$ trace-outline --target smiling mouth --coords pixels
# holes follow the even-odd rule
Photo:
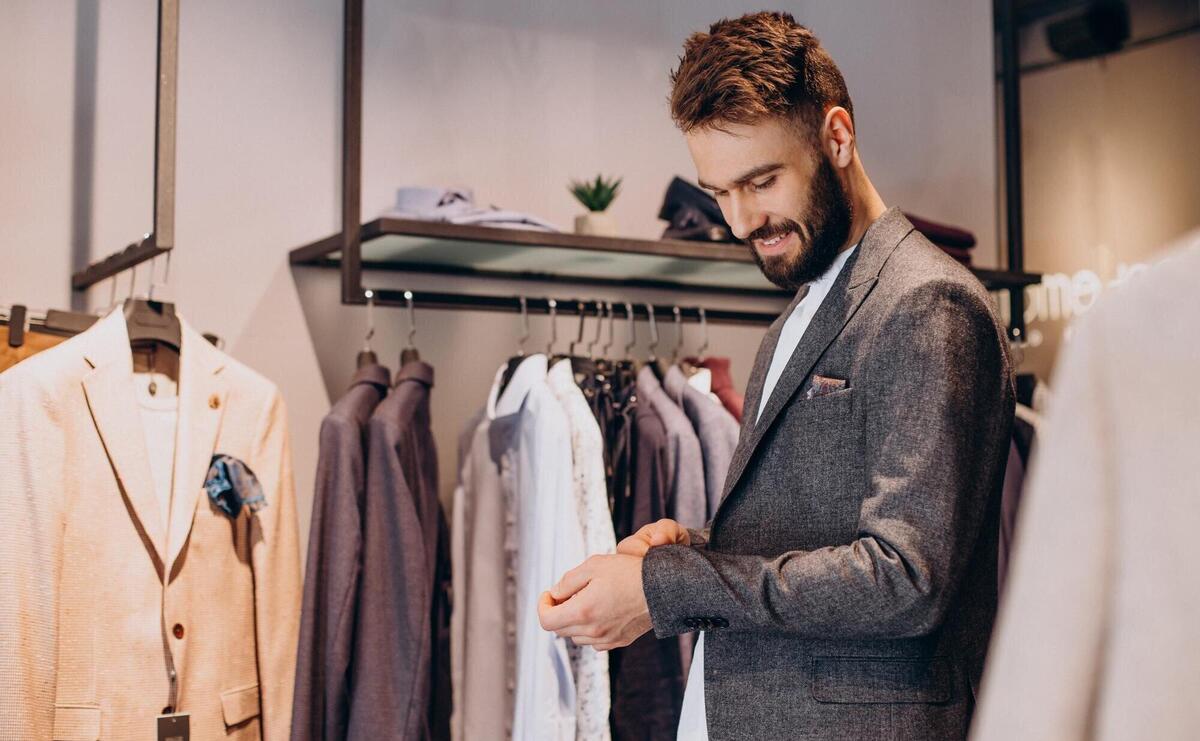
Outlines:
[[[778,255],[790,247],[796,232],[790,231],[766,240],[755,240],[755,248],[760,255],[769,256]]]

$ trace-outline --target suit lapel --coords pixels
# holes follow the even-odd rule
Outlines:
[[[161,574],[164,557],[164,530],[165,516],[154,490],[144,433],[133,383],[131,366],[115,361],[95,368],[82,382],[93,421],[102,440],[109,459],[131,512],[152,548]]]
[[[227,386],[222,375],[223,357],[202,337],[185,324],[182,333],[179,417],[173,471],[172,500],[167,546],[167,562],[172,568],[188,538],[211,460],[214,453],[227,399]]]
[[[855,254],[850,257],[813,319],[781,375],[760,418],[755,422],[765,379],[783,325],[803,295],[799,294],[788,309],[772,326],[760,349],[748,387],[741,434],[732,459],[722,495],[722,504],[736,486],[765,435],[798,388],[803,384],[820,358],[841,333],[876,283],[880,270],[897,245],[913,228],[897,207],[884,212],[866,231]]]
[[[132,372],[132,356],[123,314],[119,308],[108,314],[87,331],[88,343],[83,350],[83,359],[93,369],[82,378],[82,385],[91,416],[107,455],[131,516],[142,533],[161,575],[165,551],[165,524],[166,516],[155,492]]]

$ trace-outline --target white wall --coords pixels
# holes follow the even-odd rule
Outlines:
[[[683,142],[666,115],[667,77],[686,35],[721,17],[759,8],[749,3],[672,0],[668,2],[391,2],[367,1],[363,209],[369,217],[388,207],[398,184],[470,184],[479,200],[537,213],[567,227],[579,210],[565,190],[568,179],[603,172],[626,177],[613,212],[626,234],[654,238],[663,227],[654,217],[672,175],[695,176]],[[341,9],[340,0],[182,0],[179,56],[177,249],[173,258],[170,293],[192,324],[225,337],[227,351],[277,381],[289,403],[301,510],[307,523],[319,421],[350,373],[364,312],[337,304],[337,279],[330,271],[288,269],[287,251],[338,229]],[[121,248],[150,225],[155,11],[153,0],[7,0],[0,5],[0,163],[0,303],[24,302],[36,307],[69,306],[72,250],[96,257]],[[818,33],[842,68],[853,96],[864,162],[886,201],[922,215],[967,226],[980,237],[979,265],[996,264],[991,2],[947,0],[808,2],[780,4]],[[512,316],[459,312],[422,313],[418,338],[422,352],[439,366],[434,411],[444,490],[453,484],[454,431],[482,397],[494,365],[510,352],[518,332]],[[713,347],[733,356],[742,383],[762,328],[714,328]],[[377,344],[388,359],[400,345],[400,313],[389,310]],[[376,284],[434,285],[428,277],[374,276]],[[92,295],[92,306],[109,302],[104,285]],[[469,290],[517,290],[471,283]],[[585,296],[624,296],[580,289]]]

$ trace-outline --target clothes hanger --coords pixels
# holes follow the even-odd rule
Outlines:
[[[177,352],[181,350],[181,325],[175,311],[175,304],[153,300],[154,288],[154,267],[158,257],[151,260],[151,280],[147,299],[135,298],[136,275],[137,267],[133,265],[129,297],[125,300],[123,309],[129,338],[131,345],[165,346]],[[169,280],[170,254],[168,251],[167,260],[166,275]]]
[[[379,359],[371,347],[371,341],[375,332],[374,315],[374,291],[368,289],[363,292],[366,299],[367,332],[364,339],[363,349],[357,354],[356,365],[358,369],[377,364]]]
[[[557,312],[557,302],[554,298],[547,299],[550,330],[550,339],[547,345],[546,355],[553,358],[553,347],[557,340],[556,324]]]
[[[404,295],[407,305],[407,309],[409,321],[409,330],[407,338],[407,346],[402,350],[400,362],[401,367],[409,363],[420,361],[420,355],[415,345],[416,326],[415,321],[414,299],[412,291],[405,291]]]
[[[701,370],[700,364],[709,346],[709,337],[706,316],[706,311],[704,307],[697,307],[702,333],[702,343],[697,349],[695,355],[683,358],[680,362],[680,367],[689,377]]]
[[[671,360],[672,364],[678,364],[680,354],[683,344],[683,327],[680,307],[676,305],[672,307],[676,334],[676,343],[672,351],[672,356]]]
[[[604,303],[599,301],[595,301],[596,309],[596,332],[594,338],[587,344],[587,357],[595,361],[594,347],[600,341],[602,334],[604,314]]]
[[[123,309],[130,347],[134,357],[134,372],[160,373],[175,382],[179,382],[179,358],[182,346],[182,329],[173,304],[154,300],[156,257],[151,260],[150,282],[146,300],[135,297],[137,265],[131,268],[130,295],[124,302]],[[159,387],[152,374],[148,389],[150,395],[155,396]],[[164,284],[169,280],[170,256],[168,251]]]
[[[649,324],[651,335],[651,342],[649,348],[649,353],[646,363],[651,369],[658,380],[662,381],[664,372],[656,355],[656,351],[659,339],[656,323],[654,306],[649,303],[644,304],[648,314]]]
[[[519,300],[523,334],[518,341],[518,354],[509,358],[502,374],[498,393],[502,394],[509,384],[518,367],[526,358],[525,345],[531,334],[528,315],[527,298],[520,295]]]

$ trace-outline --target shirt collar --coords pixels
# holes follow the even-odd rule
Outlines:
[[[527,357],[518,366],[504,391],[500,393],[500,383],[503,374],[504,366],[498,371],[489,396],[487,410],[489,419],[510,415],[519,411],[529,391],[535,383],[546,380],[548,361],[546,355],[538,353]]]

